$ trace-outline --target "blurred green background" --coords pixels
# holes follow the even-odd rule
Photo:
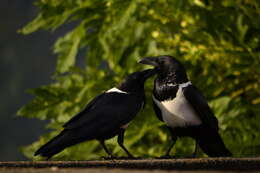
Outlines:
[[[43,133],[39,139],[28,147],[23,147],[23,152],[28,158],[32,158],[33,152],[61,130],[62,124],[68,120],[85,106],[89,100],[99,93],[116,85],[126,74],[144,68],[136,63],[140,57],[151,55],[169,54],[174,56],[184,63],[192,82],[200,88],[208,99],[219,121],[222,136],[228,148],[233,152],[234,156],[260,156],[260,116],[259,76],[260,70],[260,29],[260,2],[256,0],[189,0],[185,1],[175,0],[106,0],[102,1],[98,0],[39,0],[34,2],[38,9],[37,16],[19,32],[26,34],[30,34],[36,31],[46,30],[52,33],[61,27],[71,26],[65,34],[57,39],[52,51],[56,54],[56,68],[50,76],[52,83],[29,91],[35,97],[32,101],[20,109],[18,114],[24,117],[48,120],[47,129],[54,129],[49,133]],[[148,103],[146,109],[136,117],[127,131],[125,144],[135,155],[145,157],[159,156],[164,153],[170,141],[167,132],[163,126],[156,118],[151,107],[151,93],[153,80],[149,79],[146,86]],[[96,141],[91,141],[71,147],[58,155],[53,159],[78,160],[98,158],[105,154]],[[181,156],[191,153],[194,147],[194,141],[185,138],[178,141],[172,153]],[[124,154],[117,145],[114,137],[109,142],[109,148],[116,154],[120,156]]]

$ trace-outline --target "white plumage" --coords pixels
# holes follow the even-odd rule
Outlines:
[[[192,83],[188,82],[183,84],[179,85],[179,87],[175,98],[171,100],[161,101],[159,101],[153,96],[154,101],[160,109],[162,114],[163,121],[169,126],[173,128],[176,127],[181,127],[189,125],[199,125],[202,123],[200,119],[196,114],[194,109],[192,107],[188,102],[185,97],[182,90],[185,86],[186,87]]]
[[[120,89],[113,87],[115,88],[112,88],[106,91],[106,93],[115,92],[119,93],[123,93],[127,94],[128,93],[121,90],[118,90]]]

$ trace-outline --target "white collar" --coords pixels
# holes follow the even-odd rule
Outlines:
[[[180,84],[174,84],[170,83],[166,85],[171,86],[179,86],[179,88],[184,88],[190,85],[192,85],[192,84],[189,80],[188,82]]]
[[[192,85],[192,84],[189,80],[188,82],[180,84],[179,83],[179,88],[184,88],[190,85]]]

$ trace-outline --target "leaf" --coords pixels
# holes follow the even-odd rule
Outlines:
[[[231,98],[227,97],[221,97],[217,99],[214,99],[214,100],[210,102],[210,104],[213,110],[215,110],[215,114],[218,116],[222,116],[220,115],[227,111],[228,107],[229,109],[229,103],[230,105]]]
[[[243,20],[244,16],[243,15],[239,15],[237,19],[237,27],[239,34],[239,40],[242,44],[243,43],[245,36],[248,30],[248,26],[245,24],[243,24]]]
[[[54,48],[54,52],[57,54],[59,54],[58,58],[57,67],[57,72],[59,73],[63,73],[68,71],[75,63],[76,56],[80,47],[81,40],[85,37],[86,32],[84,26],[85,25],[80,25],[77,27],[72,31],[68,33],[63,37],[56,41]]]

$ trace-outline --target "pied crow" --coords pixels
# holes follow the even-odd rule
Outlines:
[[[165,157],[170,157],[169,154],[178,137],[192,137],[196,142],[195,150],[192,156],[195,157],[199,146],[207,155],[212,157],[231,156],[230,151],[225,146],[218,132],[219,128],[217,119],[214,115],[202,93],[189,81],[184,66],[176,59],[170,56],[159,56],[155,57],[149,57],[141,59],[140,63],[154,66],[157,68],[158,74],[154,82],[153,99],[153,104],[154,110],[159,120],[163,121],[170,130],[173,141],[166,153]]]
[[[38,149],[35,153],[35,155],[40,155],[44,157],[50,158],[54,155],[60,152],[66,148],[73,145],[86,141],[95,139],[98,140],[108,155],[112,158],[112,154],[107,148],[104,141],[115,136],[118,136],[118,143],[125,152],[127,153],[128,157],[133,157],[123,144],[124,138],[124,133],[130,122],[143,107],[144,109],[145,101],[144,84],[146,79],[155,74],[157,72],[153,69],[149,69],[139,72],[135,72],[127,76],[119,86],[108,90],[102,93],[90,101],[87,105],[84,110],[75,116],[73,118],[63,125],[64,129],[62,132],[52,139],[47,143]]]

